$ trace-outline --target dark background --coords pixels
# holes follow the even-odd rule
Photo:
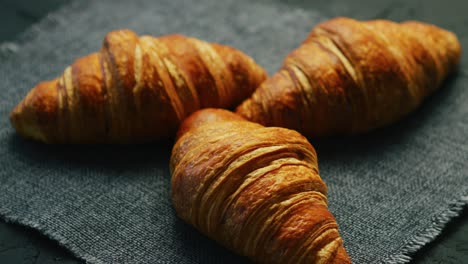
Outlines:
[[[36,264],[63,263],[81,263],[66,250],[53,241],[43,236],[36,231],[0,220],[0,263]],[[415,255],[413,263],[468,263],[468,210],[466,207],[459,218],[452,220],[442,234],[434,241],[426,246]],[[0,0],[0,43],[7,41],[15,41],[18,35],[30,26],[38,21],[48,13],[71,1],[69,0],[43,0],[39,1],[27,0]],[[434,10],[434,12],[439,12],[439,10]]]

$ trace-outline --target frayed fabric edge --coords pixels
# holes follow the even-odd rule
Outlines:
[[[392,264],[409,263],[413,258],[413,254],[432,241],[442,233],[445,227],[453,218],[457,217],[460,213],[468,204],[468,193],[465,194],[459,199],[449,204],[448,208],[441,213],[433,218],[431,226],[425,229],[421,232],[411,237],[409,242],[398,252],[388,257],[379,263]],[[54,240],[61,246],[68,250],[72,255],[79,259],[84,260],[86,263],[101,264],[107,263],[85,252],[78,247],[72,244],[64,237],[57,233],[46,231],[39,223],[28,220],[22,220],[14,216],[12,216],[7,212],[0,210],[0,218],[4,219],[7,223],[12,223],[22,225],[36,230],[50,239]]]
[[[85,252],[78,247],[71,244],[69,242],[66,238],[56,233],[47,231],[47,229],[45,229],[38,223],[33,221],[27,220],[22,220],[16,216],[12,216],[7,212],[0,210],[0,219],[3,219],[6,223],[10,223],[20,225],[25,227],[30,228],[38,232],[48,238],[54,241],[59,245],[68,251],[72,255],[78,259],[86,262],[84,263],[101,264],[107,263]]]
[[[403,247],[399,252],[392,255],[385,259],[380,263],[390,264],[394,264],[409,263],[413,259],[413,255],[423,247],[432,241],[442,233],[445,227],[453,218],[457,217],[468,203],[468,192],[467,190],[463,196],[459,199],[454,202],[450,203],[448,209],[445,210],[440,214],[432,218],[431,226],[425,229],[421,232],[411,237],[410,242]]]
[[[24,31],[15,37],[13,41],[6,41],[0,43],[0,58],[5,59],[21,51],[22,47],[28,43],[35,40],[39,35],[39,34],[45,30],[53,28],[63,24],[68,23],[66,19],[69,15],[74,13],[78,9],[83,7],[87,1],[72,0],[72,1],[59,7],[56,10],[49,13],[36,23],[32,25]]]

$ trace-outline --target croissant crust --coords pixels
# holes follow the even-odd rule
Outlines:
[[[174,208],[180,217],[206,235],[239,254],[261,263],[351,263],[343,245],[334,216],[328,211],[326,197],[327,189],[319,174],[315,150],[305,138],[294,130],[274,127],[266,127],[247,121],[229,111],[216,109],[205,109],[192,114],[182,125],[178,134],[178,139],[173,149],[170,166],[172,174],[172,196]]]
[[[348,18],[336,18],[320,24],[314,28],[304,42],[287,56],[282,67],[277,73],[260,85],[251,97],[243,102],[237,109],[237,113],[249,120],[270,126],[280,126],[294,129],[309,137],[361,133],[393,123],[418,107],[425,98],[440,86],[443,80],[454,71],[460,60],[461,46],[456,36],[450,32],[429,24],[413,21],[397,23],[386,20],[358,21]]]
[[[127,30],[120,30],[107,33],[100,51],[81,58],[65,69],[63,75],[53,80],[40,83],[30,91],[24,99],[15,107],[10,116],[11,123],[22,136],[50,143],[129,143],[142,142],[174,136],[181,121],[191,113],[199,109],[209,107],[233,108],[252,93],[255,88],[266,78],[265,71],[249,57],[238,50],[224,45],[209,43],[193,38],[180,35],[170,35],[159,37],[144,36],[138,37],[134,32]]]

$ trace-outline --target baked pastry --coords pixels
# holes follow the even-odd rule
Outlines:
[[[219,109],[205,109],[196,112],[183,122],[178,134],[178,139],[173,149],[170,164],[172,175],[172,196],[173,204],[178,216],[212,239],[239,254],[261,263],[351,263],[342,243],[335,218],[327,209],[327,188],[319,175],[316,152],[307,139],[295,131],[283,128],[262,126],[248,121],[228,111]]]
[[[426,97],[439,87],[444,79],[455,70],[460,58],[461,49],[459,41],[454,34],[433,25],[412,21],[397,23],[385,20],[360,21],[341,17],[324,22],[315,27],[303,43],[286,57],[283,67],[273,76],[265,81],[254,93],[237,108],[237,113],[249,120],[269,126],[279,126],[294,129],[309,137],[361,133],[393,123],[417,108]]]
[[[133,143],[150,141],[174,136],[181,121],[191,113],[199,109],[208,107],[233,108],[250,95],[253,91],[266,77],[265,71],[244,53],[228,46],[208,43],[197,39],[179,35],[170,35],[157,38],[149,36],[138,37],[134,32],[127,30],[119,30],[107,33],[101,50],[79,59],[65,69],[63,75],[56,79],[40,83],[30,91],[24,99],[15,107],[10,116],[12,124],[20,135],[49,143]]]

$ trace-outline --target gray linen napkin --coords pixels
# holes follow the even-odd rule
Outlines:
[[[423,19],[457,31],[465,48],[468,40],[461,19],[429,15],[436,4],[432,2],[398,5],[393,1],[378,5],[368,0],[358,8],[347,2],[334,0],[317,2],[295,1],[290,2],[245,0],[231,1],[202,0],[196,1],[147,0],[129,1],[76,1],[49,16],[26,32],[17,43],[7,43],[0,46],[0,217],[36,229],[63,245],[80,258],[92,263],[236,263],[247,261],[231,253],[200,234],[177,218],[171,206],[168,163],[172,141],[133,146],[50,146],[21,139],[15,134],[8,121],[8,112],[37,82],[55,77],[76,58],[99,49],[106,31],[121,28],[129,28],[141,34],[159,35],[177,32],[234,46],[252,56],[271,73],[278,69],[285,55],[298,45],[315,24],[337,15],[346,15],[364,19],[387,16],[394,19]],[[346,248],[355,263],[401,263],[410,261],[411,255],[441,232],[444,225],[468,203],[468,79],[463,67],[467,63],[465,56],[459,73],[444,84],[443,88],[427,100],[420,109],[395,125],[363,136],[312,141],[317,149],[321,174],[329,188],[329,207],[337,219]]]

